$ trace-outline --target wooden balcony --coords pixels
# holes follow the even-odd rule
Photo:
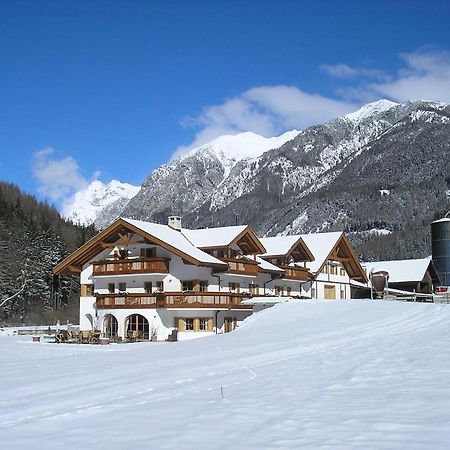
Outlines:
[[[226,258],[220,258],[222,261],[227,263],[229,267],[227,273],[251,276],[257,276],[258,274],[259,266],[257,262],[246,259]]]
[[[174,309],[187,308],[202,308],[225,309],[252,309],[251,306],[240,304],[245,297],[241,294],[227,293],[205,292],[186,293],[184,292],[172,292],[168,293],[140,294],[97,294],[97,300],[96,305],[98,309],[121,309],[144,308],[170,308]]]
[[[169,273],[169,260],[165,258],[152,257],[154,258],[138,259],[121,259],[98,261],[93,262],[93,276],[111,275],[115,275],[157,273]]]
[[[139,308],[156,308],[156,298],[154,294],[146,293],[141,294],[96,294],[97,298],[96,305],[98,309],[116,309]]]
[[[279,267],[285,271],[284,279],[285,278],[286,279],[302,281],[308,281],[309,277],[308,274],[308,270],[307,268],[296,266],[280,265],[277,267]]]

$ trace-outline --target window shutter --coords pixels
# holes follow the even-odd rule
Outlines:
[[[177,327],[179,331],[185,331],[185,322],[184,318],[178,318],[177,321]]]
[[[195,292],[199,292],[200,290],[200,281],[198,280],[194,280],[193,283],[193,289]]]
[[[213,318],[211,317],[212,318],[208,318],[208,326],[207,330],[212,332],[213,330]]]
[[[199,318],[194,318],[193,322],[194,326],[194,331],[197,332],[200,330],[199,322]]]

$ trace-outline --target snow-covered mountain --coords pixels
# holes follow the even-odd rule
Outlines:
[[[161,166],[154,171],[144,182],[141,190],[126,206],[125,213],[131,216],[138,216],[143,220],[165,221],[168,214],[177,211],[181,214],[196,209],[209,200],[223,181],[228,178],[230,174],[239,163],[258,157],[271,149],[277,148],[294,138],[300,132],[293,130],[276,137],[267,138],[251,132],[222,136],[177,158],[169,163]]]
[[[71,202],[65,205],[63,215],[77,224],[88,225],[94,223],[97,228],[102,228],[121,213],[127,202],[139,192],[140,187],[114,180],[106,184],[96,180],[89,184],[86,188],[77,192]]]
[[[365,258],[389,259],[426,256],[429,244],[428,222],[443,215],[450,207],[447,193],[450,188],[450,106],[444,103],[415,101],[398,104],[385,99],[364,106],[357,111],[300,132],[292,131],[275,138],[266,138],[250,133],[220,137],[156,169],[144,182],[141,189],[126,205],[121,214],[134,218],[165,223],[169,214],[181,215],[187,227],[230,225],[236,222],[249,224],[261,235],[287,234],[339,229],[350,232],[354,245]],[[120,214],[117,206],[110,220]],[[382,233],[368,232],[383,229]]]

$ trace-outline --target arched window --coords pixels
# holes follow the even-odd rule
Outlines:
[[[116,318],[111,314],[107,314],[104,319],[103,324],[103,334],[104,336],[109,338],[113,338],[117,337],[118,333],[118,322]]]
[[[130,316],[126,319],[125,328],[127,336],[133,335],[133,332],[139,332],[139,337],[145,339],[149,339],[149,323],[147,319],[143,316],[139,314],[135,314]]]

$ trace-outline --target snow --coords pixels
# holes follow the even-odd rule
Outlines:
[[[175,343],[145,343],[102,346],[38,343],[32,343],[30,336],[0,337],[2,404],[0,411],[0,426],[3,449],[44,448],[50,450],[149,448],[162,449],[182,448],[199,449],[389,449],[445,449],[450,441],[450,391],[445,383],[450,374],[450,305],[354,300],[350,301],[308,301],[278,304],[253,316],[240,328],[232,333]]]
[[[238,161],[249,158],[256,158],[260,156],[265,152],[269,150],[278,148],[299,134],[299,130],[293,130],[284,133],[279,136],[271,137],[267,138],[258,134],[251,132],[245,132],[232,135],[223,135],[198,148],[192,150],[185,156],[191,156],[196,153],[207,150],[213,152],[220,161],[229,160]]]
[[[397,106],[400,104],[384,99],[377,100],[378,101],[366,104],[358,110],[352,113],[346,115],[343,117],[355,123],[359,123],[365,119],[379,113],[385,112],[395,106]]]
[[[387,271],[389,274],[389,282],[395,282],[422,281],[431,262],[431,258],[427,257],[422,259],[400,260],[383,261],[363,263],[363,267],[367,268],[368,273],[373,270],[374,272],[379,271]]]
[[[219,227],[208,229],[210,228],[192,230],[183,228],[182,232],[186,237],[191,242],[197,247],[201,248],[218,247],[228,246],[235,238],[247,228],[247,225]]]
[[[64,206],[63,215],[67,218],[78,224],[87,225],[94,223],[97,218],[102,211],[116,203],[120,203],[122,206],[139,192],[141,186],[135,186],[115,180],[110,181],[109,183],[105,184],[98,180],[95,180],[86,187],[75,194],[71,202]]]
[[[275,265],[274,265],[269,262],[258,256],[255,257],[256,262],[258,262],[260,269],[264,272],[270,272],[268,273],[274,272],[283,273],[284,271]],[[247,258],[252,258],[249,254]]]
[[[313,255],[314,257],[314,261],[308,263],[309,269],[314,273],[318,271],[322,265],[326,260],[331,251],[337,242],[343,234],[342,232],[330,232],[326,233],[318,233],[304,234],[300,236],[303,240]]]
[[[300,236],[296,235],[287,235],[283,236],[278,236],[272,237],[260,238],[260,240],[267,251],[263,256],[267,257],[272,256],[277,256],[286,255],[292,248],[295,245],[301,240]]]
[[[160,240],[172,247],[196,259],[202,263],[226,266],[226,264],[194,246],[180,231],[175,230],[167,225],[158,224],[127,218],[121,218],[125,221],[129,223]]]

